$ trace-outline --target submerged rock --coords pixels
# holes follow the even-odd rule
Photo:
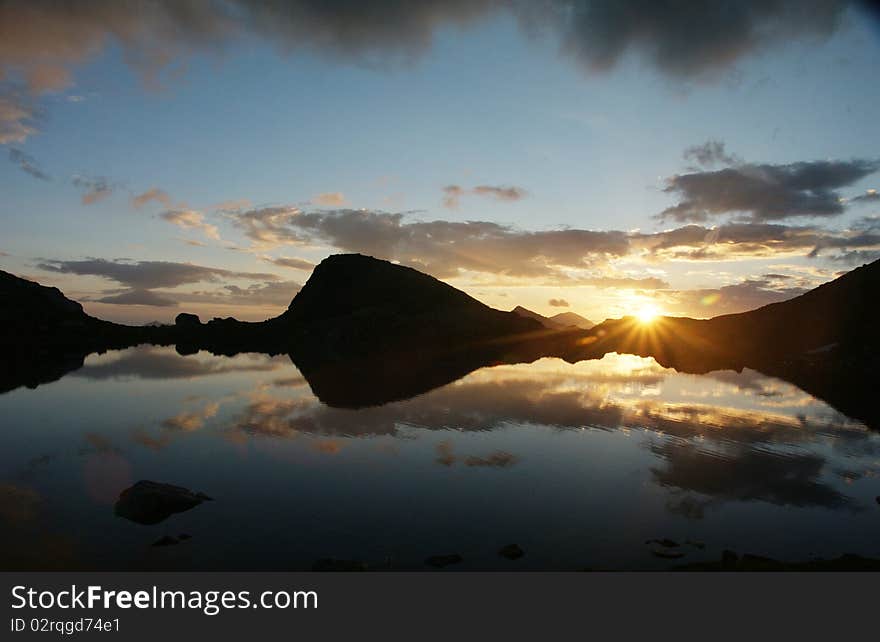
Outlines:
[[[649,545],[652,544],[656,544],[666,548],[675,548],[679,547],[679,543],[673,540],[666,538],[661,539],[651,539],[644,542]]]
[[[655,557],[666,559],[678,559],[684,556],[686,553],[676,551],[664,550],[653,550],[652,553]]]
[[[518,545],[514,544],[508,544],[500,549],[498,552],[499,555],[507,559],[511,560],[515,560],[520,558],[524,556],[524,552]]]
[[[174,545],[179,544],[180,540],[171,536],[166,535],[161,538],[153,543],[152,546],[157,547],[161,547]]]
[[[345,560],[329,558],[322,558],[314,563],[311,571],[324,572],[347,572],[366,571],[368,568],[367,564],[358,560]]]
[[[212,498],[202,493],[198,493],[182,487],[145,480],[141,480],[121,493],[114,507],[114,513],[118,516],[142,524],[155,524],[167,519],[170,515],[188,510]]]
[[[699,562],[677,566],[674,570],[695,571],[811,571],[880,571],[880,560],[852,554],[845,554],[837,558],[828,560],[819,558],[803,562],[787,562],[751,554],[745,554],[740,557],[730,551],[726,551],[721,561],[711,561]]]
[[[428,557],[425,561],[425,564],[431,566],[438,568],[442,568],[449,565],[459,563],[464,560],[460,554],[449,554],[447,555],[440,555]]]

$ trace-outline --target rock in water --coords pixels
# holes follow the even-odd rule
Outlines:
[[[524,552],[518,545],[514,544],[508,544],[500,549],[498,552],[499,555],[507,559],[511,560],[515,560],[520,558],[524,556]]]
[[[141,524],[155,524],[167,519],[170,515],[188,510],[211,498],[202,493],[197,493],[182,487],[145,480],[141,480],[121,493],[119,498],[114,507],[114,513],[119,516]]]
[[[450,554],[448,555],[438,555],[429,557],[425,560],[425,564],[438,568],[442,568],[452,564],[460,563],[464,559],[458,554]]]

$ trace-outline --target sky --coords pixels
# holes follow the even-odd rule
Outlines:
[[[526,306],[545,315],[574,311],[597,322],[651,307],[664,314],[712,317],[790,298],[880,255],[880,133],[877,122],[880,22],[868,3],[828,0],[681,3],[673,0],[457,0],[416,2],[228,0],[51,2],[6,0],[0,11],[0,269],[61,289],[94,316],[127,323],[170,322],[179,312],[257,320],[281,313],[319,260],[339,252],[361,252],[421,269],[500,309]]]

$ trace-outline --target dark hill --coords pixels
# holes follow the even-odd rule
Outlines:
[[[359,254],[329,256],[315,268],[310,278],[293,300],[285,313],[270,322],[275,328],[283,327],[302,350],[318,350],[326,354],[359,354],[398,348],[428,353],[463,349],[542,330],[537,322],[491,308],[459,290],[417,270]]]
[[[564,312],[551,316],[550,320],[565,327],[570,326],[574,326],[583,329],[589,329],[596,325],[595,323],[576,313],[572,312]]]
[[[559,329],[566,326],[568,324],[560,323],[551,318],[545,316],[519,305],[518,305],[510,311],[515,314],[521,317],[531,319],[536,321],[544,327],[548,329]]]

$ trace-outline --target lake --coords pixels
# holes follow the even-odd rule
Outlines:
[[[653,359],[613,354],[572,365],[557,359],[479,369],[456,381],[411,399],[363,409],[338,409],[322,404],[288,357],[249,354],[223,358],[203,352],[183,357],[172,348],[142,347],[87,356],[84,366],[55,382],[0,395],[0,557],[3,569],[307,570],[321,559],[355,560],[373,569],[425,570],[429,556],[461,555],[447,570],[662,569],[719,558],[725,549],[795,562],[850,553],[880,558],[880,435],[786,382],[750,370],[691,375],[660,367]],[[138,524],[113,513],[119,493],[141,479],[183,486],[214,498],[153,525]],[[526,553],[514,561],[498,554],[509,543]],[[180,542],[169,546],[153,545],[167,535]]]

